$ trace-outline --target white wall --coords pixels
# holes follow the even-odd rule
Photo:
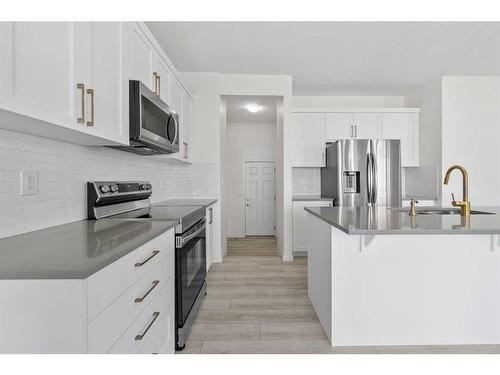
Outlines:
[[[326,108],[337,107],[346,108],[355,107],[359,108],[372,107],[401,107],[405,106],[405,100],[404,96],[293,96],[293,108]]]
[[[227,103],[222,97],[220,100],[220,155],[221,158],[220,189],[222,199],[220,200],[221,212],[219,216],[221,221],[221,251],[222,257],[227,256],[227,241],[225,240],[227,237],[227,206],[226,191],[227,193],[226,175],[225,175],[227,155],[226,148],[227,124]]]
[[[442,157],[443,173],[450,166],[454,164],[461,164],[469,171],[469,197],[472,207],[480,205],[500,205],[500,176],[498,172],[500,157],[500,77],[443,77],[442,84]],[[443,204],[447,204],[451,200],[450,195],[453,191],[458,200],[462,198],[462,181],[459,173],[454,172],[449,186],[442,185]]]
[[[276,127],[276,123],[227,123],[226,152],[230,157],[226,158],[226,194],[227,216],[227,236],[233,238],[245,237],[245,162],[250,161],[275,161]]]
[[[172,165],[153,157],[146,157],[108,148],[82,146],[9,131],[0,129],[0,238],[87,218],[86,193],[86,182],[94,180],[149,180],[153,186],[153,202],[174,198],[211,198],[217,196],[218,182],[215,177],[217,168],[214,163],[200,163],[193,165]],[[22,170],[39,172],[39,195],[20,196],[20,174]]]
[[[189,88],[194,98],[193,127],[191,131],[192,137],[190,150],[192,149],[191,155],[193,163],[214,163],[215,167],[211,172],[216,183],[216,189],[215,198],[220,200],[223,195],[223,177],[221,173],[221,131],[221,95],[220,90],[221,78],[221,74],[217,73],[181,73],[182,78],[186,83]],[[224,203],[220,201],[220,215],[215,215],[214,226],[214,262],[220,262],[225,253],[226,245],[226,241],[223,236],[223,229],[222,222],[225,220]],[[199,184],[203,184],[203,180],[199,180]]]
[[[283,99],[278,99],[276,107],[277,116],[276,133],[276,148],[275,165],[277,173],[275,179],[276,183],[275,187],[277,199],[276,202],[276,230],[278,253],[284,258],[284,248],[283,244],[284,234],[284,200],[281,198],[284,190],[284,175],[283,171],[284,159],[284,139],[283,135],[284,127],[284,108]],[[293,246],[291,242],[289,246]]]
[[[440,187],[441,176],[443,176],[442,167],[442,105],[442,79],[440,78],[421,87],[415,89],[409,92],[405,96],[405,105],[409,107],[417,107],[421,108],[419,119],[420,133],[419,149],[420,165],[427,167],[435,167],[437,170],[437,181],[433,182]],[[441,188],[437,189],[439,202],[441,198]],[[412,191],[411,186],[409,191]]]

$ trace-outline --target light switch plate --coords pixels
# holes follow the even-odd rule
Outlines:
[[[37,195],[38,193],[38,172],[30,171],[22,171],[21,174],[21,195]]]

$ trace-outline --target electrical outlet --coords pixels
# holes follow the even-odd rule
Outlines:
[[[21,195],[37,195],[38,193],[38,172],[28,171],[22,171],[21,174]]]

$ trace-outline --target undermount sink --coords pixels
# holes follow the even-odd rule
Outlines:
[[[417,214],[428,215],[460,215],[460,210],[458,209],[425,209],[423,210],[417,210]],[[490,212],[475,210],[471,210],[470,213],[472,215],[494,215],[494,213]]]
[[[460,211],[459,209],[449,208],[426,208],[419,210],[417,207],[417,212],[416,210],[417,215],[460,215]],[[472,215],[493,215],[496,213],[477,210],[471,210],[470,213]],[[403,212],[409,211],[407,210],[409,209],[405,208],[404,209],[400,209],[399,211]]]

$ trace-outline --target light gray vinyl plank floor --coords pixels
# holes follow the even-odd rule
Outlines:
[[[251,237],[243,239],[232,239],[228,241],[228,254],[221,263],[212,265],[207,277],[207,296],[203,302],[184,350],[179,354],[349,354],[463,354],[467,353],[482,354],[500,353],[500,345],[417,346],[349,347],[331,347],[307,295],[307,257],[297,257],[291,262],[285,262],[277,255],[276,240],[270,237]]]

